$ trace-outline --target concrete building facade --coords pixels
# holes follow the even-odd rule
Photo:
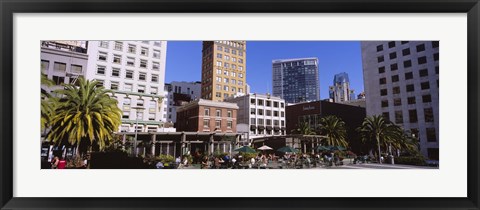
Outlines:
[[[299,58],[297,59],[292,59],[272,60],[272,85],[273,95],[282,98],[288,103],[295,103],[307,101],[314,101],[319,100],[320,93],[319,95],[318,58]]]
[[[243,96],[227,99],[228,102],[236,103],[239,108],[237,118],[238,124],[247,124],[249,128],[249,141],[257,137],[263,137],[285,135],[286,131],[285,101],[279,97],[275,97],[269,95],[255,94],[256,93]]]
[[[409,131],[419,139],[421,153],[430,159],[438,160],[439,156],[439,41],[381,41],[371,42],[361,42],[364,81],[366,97],[367,115],[382,115],[387,119]]]
[[[203,41],[202,58],[202,80],[201,98],[216,101],[222,101],[227,98],[240,94],[244,94],[246,91],[246,41]]]
[[[125,132],[130,132],[135,131],[138,117],[138,132],[149,132],[166,131],[163,126],[166,121],[168,99],[167,94],[164,90],[165,66],[167,45],[167,41],[88,41],[88,70],[85,75],[87,79],[99,81],[104,87],[113,91],[113,96],[117,99],[119,108],[123,111],[122,124],[119,130]]]
[[[186,104],[201,97],[201,82],[197,81],[198,82],[182,82],[174,81],[165,85],[165,89],[168,93],[167,98],[168,96],[167,113],[167,122],[176,123],[176,118],[177,108]]]

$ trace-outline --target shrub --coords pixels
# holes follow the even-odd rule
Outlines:
[[[156,160],[161,162],[165,164],[168,163],[173,163],[175,159],[173,156],[166,154],[167,155],[163,154],[160,154],[160,155],[156,157]]]
[[[407,156],[395,157],[394,159],[395,163],[399,164],[412,165],[422,166],[426,165],[426,162],[424,157],[420,155],[416,156]]]

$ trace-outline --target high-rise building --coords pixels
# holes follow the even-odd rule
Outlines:
[[[409,131],[416,137],[418,137],[422,154],[431,159],[438,160],[439,154],[439,41],[368,41],[361,43],[364,81],[365,88],[367,115],[382,115],[387,119]]]
[[[333,99],[333,102],[343,102],[348,101],[356,99],[355,98],[354,90],[350,89],[350,83],[348,75],[345,71],[341,73],[337,74],[334,77],[333,84],[334,85],[329,87],[329,94],[331,99]]]
[[[142,132],[153,131],[163,131],[163,125],[166,121],[167,106],[168,98],[164,86],[166,53],[167,45],[166,41],[88,41],[88,70],[85,75],[87,79],[99,81],[104,87],[113,91],[113,96],[117,99],[119,108],[123,111],[122,122],[120,130],[132,132],[135,129]],[[138,127],[136,127],[137,123],[138,118]]]
[[[246,90],[246,41],[203,41],[202,58],[202,81],[201,98],[216,101],[222,101],[227,98],[240,94],[244,94]]]
[[[295,103],[307,101],[314,101],[319,100],[319,89],[318,66],[318,58],[297,58],[299,59],[294,59],[272,60],[272,76],[273,96],[277,96],[282,98],[288,103]]]

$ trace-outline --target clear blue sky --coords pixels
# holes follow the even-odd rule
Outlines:
[[[351,87],[357,95],[364,90],[361,55],[360,42],[350,41],[247,41],[246,61],[247,81],[251,88],[251,92],[261,93],[272,92],[271,71],[272,60],[279,59],[283,59],[309,57],[318,57],[319,63],[320,99],[328,98],[328,88],[333,82],[334,75],[341,72],[347,72],[349,76]],[[201,55],[202,45],[201,41],[168,41],[167,48],[166,77],[165,82],[180,81],[201,81]]]

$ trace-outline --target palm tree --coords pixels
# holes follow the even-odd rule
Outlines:
[[[295,129],[291,132],[294,133],[306,135],[314,135],[316,134],[312,128],[310,127],[309,123],[305,122],[300,122],[298,125],[297,129]]]
[[[52,116],[54,112],[55,100],[56,98],[51,96],[47,89],[41,88],[41,129],[44,130],[49,127],[49,124],[51,120],[51,116]],[[48,79],[47,75],[41,73],[41,85],[45,87],[50,87],[54,85],[54,83],[52,80]]]
[[[381,115],[375,115],[373,116],[369,116],[365,118],[362,124],[358,129],[361,135],[364,142],[370,142],[375,139],[378,149],[378,156],[380,164],[381,162],[381,147],[382,145],[385,149],[393,143],[394,147],[398,145],[399,141],[401,141],[403,137],[403,130],[399,126],[395,125],[390,122],[386,121]]]
[[[121,123],[121,111],[117,106],[117,101],[108,95],[111,91],[107,90],[102,87],[97,87],[98,83],[95,81],[91,82],[80,77],[78,80],[79,87],[70,84],[66,84],[63,89],[55,91],[62,97],[59,100],[51,123],[52,127],[51,131],[48,133],[47,138],[58,144],[69,144],[77,146],[77,155],[84,153],[87,147],[82,146],[82,151],[80,151],[80,145],[97,146],[101,152],[113,139],[113,132],[116,131]]]
[[[339,146],[346,147],[348,146],[348,142],[346,140],[347,133],[346,130],[345,122],[336,116],[331,115],[321,118],[319,127],[321,134],[326,135],[326,140],[328,145],[335,146]]]

